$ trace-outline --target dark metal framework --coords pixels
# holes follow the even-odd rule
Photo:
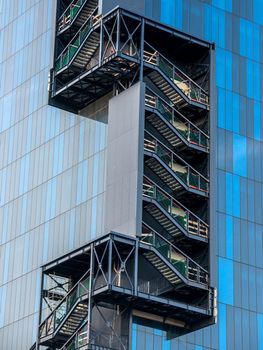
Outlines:
[[[150,246],[137,238],[112,232],[69,254],[57,259],[43,267],[41,300],[42,320],[39,329],[38,343],[36,347],[46,346],[50,349],[71,349],[70,345],[78,343],[82,345],[81,349],[129,349],[129,335],[130,319],[133,315],[139,319],[146,317],[153,322],[161,324],[175,336],[183,334],[213,322],[216,302],[215,301],[216,296],[213,289],[204,284],[199,291],[203,296],[203,303],[200,297],[190,305],[185,296],[192,286],[184,286],[180,300],[178,292],[157,273],[152,273],[153,279],[149,281],[145,276],[145,266],[142,262],[146,253],[153,250]],[[52,311],[48,310],[49,317],[45,318],[47,310],[44,306],[48,298],[44,286],[54,275],[58,279],[66,281],[75,280],[75,283]],[[168,299],[165,295],[164,289],[172,291]],[[55,293],[62,288],[60,282],[54,289]],[[76,309],[81,319],[79,323],[76,322]],[[75,327],[71,337],[69,331],[73,331],[71,327]],[[81,312],[80,304],[85,312]],[[72,275],[74,271],[74,279]]]
[[[144,18],[121,8],[117,8],[102,17],[95,12],[86,21],[80,30],[60,55],[55,58],[55,68],[51,71],[50,98],[50,103],[58,105],[66,109],[77,112],[100,97],[114,90],[120,91],[127,88],[139,80],[143,80],[149,74],[152,69],[157,69],[156,61],[162,56],[159,52],[161,48],[161,36],[165,36],[167,40],[167,46],[172,45],[179,47],[183,55],[187,55],[191,50],[191,56],[196,55],[201,59],[209,47],[207,43],[189,36],[185,35],[165,26]],[[177,94],[182,96],[190,103],[199,108],[209,108],[208,102],[199,98],[193,99],[188,97],[175,85]],[[86,58],[81,66],[81,53],[88,46],[95,50]],[[202,74],[202,86],[206,87],[207,81]],[[78,34],[81,38],[74,47]],[[66,58],[67,52],[71,50],[71,54]],[[60,60],[64,61],[62,65],[57,64]],[[183,73],[178,69],[179,74]],[[84,36],[79,35],[84,32]]]
[[[118,94],[140,81],[146,83],[145,105],[144,166],[142,196],[143,204],[142,229],[137,238],[112,232],[95,240],[83,247],[48,264],[43,267],[38,339],[32,350],[46,347],[51,350],[60,349],[128,350],[131,346],[131,321],[158,327],[167,331],[168,337],[175,337],[214,323],[216,318],[216,290],[210,286],[209,269],[209,241],[210,237],[209,216],[209,109],[209,52],[212,45],[118,7],[103,16],[99,15],[97,0],[64,0],[58,15],[55,62],[50,77],[50,104],[77,113],[94,101],[109,93]]]

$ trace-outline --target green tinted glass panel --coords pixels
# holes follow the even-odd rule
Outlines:
[[[171,65],[167,62],[161,57],[159,57],[159,66],[162,71],[170,78],[172,79],[173,77],[173,66]]]

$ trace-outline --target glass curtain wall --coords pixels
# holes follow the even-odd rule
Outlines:
[[[104,198],[105,148],[107,140],[107,125],[104,121],[103,111],[98,115],[93,115],[91,119],[77,116],[52,107],[48,105],[48,73],[53,64],[53,53],[56,4],[56,0],[0,0],[0,168],[0,348],[7,350],[21,349],[28,350],[36,339],[40,290],[40,266],[64,253],[82,245],[97,235],[104,233],[103,224],[104,217],[103,204]]]
[[[215,250],[216,256],[214,263],[213,278],[218,289],[218,321],[216,325],[174,340],[168,341],[165,332],[133,324],[133,350],[242,350],[263,350],[263,252],[262,248],[263,232],[262,200],[263,189],[262,185],[263,177],[263,99],[262,95],[263,53],[263,1],[257,0],[146,0],[146,14],[185,32],[215,43],[215,78],[216,91],[211,91],[215,96],[215,110],[212,109],[211,118],[212,134],[216,138],[215,145],[216,172],[214,181],[218,187],[213,189],[216,196],[211,210],[216,214]]]

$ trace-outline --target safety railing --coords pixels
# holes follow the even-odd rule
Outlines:
[[[188,280],[203,284],[208,284],[208,272],[202,267],[184,253],[161,235],[145,224],[143,224],[143,229],[141,241],[150,245],[154,247],[164,258],[168,260],[170,264],[184,276]]]
[[[152,46],[146,42],[143,56],[145,62],[151,65],[156,66],[185,94],[190,100],[198,102],[202,104],[209,105],[208,95],[204,89],[203,89],[195,82],[165,57]]]
[[[201,174],[193,168],[179,156],[172,152],[171,150],[158,140],[150,133],[146,131],[144,141],[144,147],[145,151],[147,151],[157,155],[160,159],[162,161],[178,176],[185,185],[191,189],[198,190],[203,192],[208,193],[209,189],[209,181]]]
[[[97,331],[90,327],[90,333],[88,330],[89,325],[87,320],[85,320],[80,327],[68,340],[63,346],[60,350],[73,350],[84,349],[88,344],[88,348],[94,350],[108,350],[120,348],[121,343],[123,346],[121,348],[126,348],[128,344],[128,336],[120,336],[108,334]]]
[[[37,348],[36,347],[36,343],[34,343],[30,348],[29,350],[36,350]]]
[[[145,104],[149,107],[157,110],[178,132],[185,141],[191,143],[189,144],[197,145],[203,148],[207,149],[209,146],[209,136],[207,135],[200,129],[185,117],[181,113],[177,111],[172,107],[164,100],[152,91],[149,89],[147,89],[145,97]]]
[[[83,5],[83,4],[87,2],[87,0],[73,0],[63,13],[58,20],[58,32],[62,31],[63,29],[71,24],[79,12]]]
[[[74,56],[82,44],[93,27],[98,21],[100,17],[97,16],[98,8],[99,7],[97,7],[72,39],[56,60],[55,65],[55,70],[58,71],[67,66]]]
[[[200,219],[200,218],[190,211],[179,202],[163,190],[146,176],[144,176],[143,187],[143,195],[150,198],[155,200],[167,213],[171,215],[176,222],[185,230],[190,234],[198,236],[204,238],[208,238],[209,227],[207,223]]]
[[[39,331],[40,337],[41,338],[48,336],[54,333],[54,332],[59,326],[65,318],[69,311],[80,297],[88,294],[89,290],[90,280],[90,271],[88,270],[63,299],[46,319],[41,323]]]

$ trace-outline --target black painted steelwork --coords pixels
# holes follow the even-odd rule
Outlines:
[[[210,44],[118,7],[103,16],[99,14],[98,2],[94,0],[59,0],[56,40],[55,61],[50,78],[50,104],[80,114],[82,109],[106,94],[117,95],[139,81],[146,83],[145,104],[145,123],[144,146],[144,176],[142,192],[142,228],[137,237],[111,233],[43,267],[40,323],[37,344],[31,349],[39,349],[45,346],[49,349],[74,350],[79,348],[99,350],[114,349],[130,349],[131,321],[165,329],[170,337],[175,337],[214,323],[216,318],[216,290],[210,286],[209,270],[209,243],[210,239],[209,210],[210,187],[209,176],[209,155],[210,149],[209,126],[210,52],[212,48]]]
[[[78,112],[89,104],[116,88],[120,91],[129,87],[140,79],[164,80],[163,89],[168,88],[173,91],[171,96],[181,108],[186,108],[188,104],[203,109],[209,109],[209,103],[206,88],[207,82],[203,73],[198,85],[193,81],[173,62],[168,59],[173,52],[163,54],[164,48],[162,35],[165,39],[167,48],[176,47],[180,48],[177,54],[179,60],[191,53],[192,60],[201,60],[209,47],[207,43],[188,36],[157,23],[120,8],[115,9],[101,17],[96,6],[72,38],[61,39],[62,33],[57,38],[57,46],[61,47],[61,42],[64,42],[63,50],[58,50],[55,59],[54,68],[51,72],[50,93],[50,103],[60,106],[71,111]]]
[[[76,344],[83,349],[129,349],[129,335],[130,319],[133,315],[139,321],[145,318],[160,324],[172,334],[177,336],[199,328],[213,322],[214,317],[215,299],[214,290],[208,286],[208,273],[193,261],[187,260],[188,271],[182,270],[183,264],[174,264],[172,260],[168,261],[160,247],[161,239],[165,244],[165,239],[157,233],[154,239],[150,240],[148,235],[144,235],[144,240],[112,232],[95,240],[89,244],[48,264],[43,267],[42,308],[42,321],[39,328],[38,347],[46,346],[50,349],[59,349],[68,350],[78,348]],[[52,310],[44,308],[47,302],[49,306],[54,301],[51,291],[47,294],[45,288],[53,284],[54,295],[59,295],[67,284],[67,290],[63,298],[56,299],[57,304],[53,306]],[[165,264],[169,278],[164,278],[162,273],[155,269],[149,262],[150,256]],[[184,253],[175,247],[170,247],[179,255],[185,257]],[[193,290],[196,296],[193,301]],[[55,275],[56,282],[52,284]]]

